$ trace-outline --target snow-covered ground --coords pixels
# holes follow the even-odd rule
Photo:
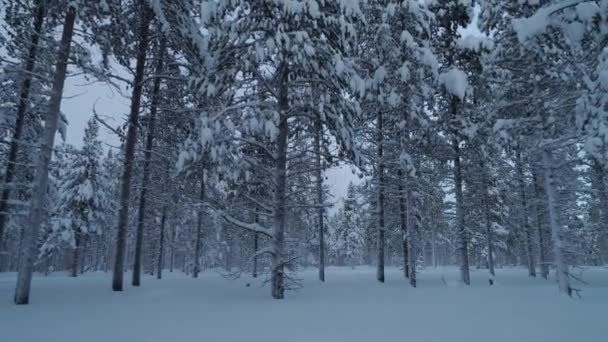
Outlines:
[[[354,270],[347,268],[329,268],[325,285],[316,281],[316,270],[301,271],[304,288],[295,292],[288,292],[285,301],[270,300],[269,290],[258,281],[246,286],[250,279],[228,280],[213,272],[207,272],[198,279],[191,279],[180,273],[165,273],[166,279],[144,278],[140,289],[129,287],[122,293],[113,293],[110,288],[110,275],[101,273],[87,275],[75,279],[59,274],[34,278],[31,306],[16,306],[11,303],[15,274],[0,274],[0,328],[3,342],[143,342],[220,341],[360,342],[391,341],[424,342],[527,342],[608,342],[608,268],[589,268],[582,274],[588,285],[580,285],[582,299],[569,299],[558,296],[555,282],[528,278],[524,269],[499,269],[495,286],[489,287],[485,271],[473,271],[471,287],[459,286],[457,268],[425,269],[419,274],[419,287],[415,289],[408,287],[398,269],[388,270],[386,284],[376,283],[373,268],[361,267]]]

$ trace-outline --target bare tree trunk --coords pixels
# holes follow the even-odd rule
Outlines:
[[[139,202],[135,252],[135,258],[132,276],[132,286],[140,286],[141,282],[141,275],[142,253],[146,209],[147,191],[149,185],[151,157],[156,131],[156,117],[158,106],[160,100],[159,95],[161,83],[161,75],[163,68],[165,41],[161,39],[157,56],[157,63],[155,73],[155,77],[153,85],[152,96],[148,126],[148,130],[146,138],[144,154],[143,171],[140,195]]]
[[[161,219],[160,233],[159,242],[158,256],[157,265],[157,270],[156,274],[158,279],[162,278],[163,263],[164,257],[164,240],[165,230],[167,211],[167,207],[168,206],[164,205],[162,210]]]
[[[116,244],[116,254],[113,274],[112,287],[113,291],[123,291],[123,285],[125,248],[127,233],[127,228],[129,221],[129,209],[131,190],[131,185],[139,119],[145,69],[146,55],[149,43],[149,25],[151,18],[151,13],[145,1],[141,0],[140,5],[142,13],[139,31],[136,67],[131,100],[128,129],[126,138],[123,171],[121,182],[120,202],[119,207],[117,235]]]
[[[12,184],[15,174],[17,164],[16,162],[22,137],[27,108],[28,108],[33,73],[37,59],[38,47],[42,28],[45,17],[45,4],[44,0],[37,0],[36,11],[34,23],[34,29],[30,38],[30,44],[24,72],[24,78],[21,85],[20,90],[18,106],[16,114],[14,131],[10,145],[7,160],[7,164],[1,188],[2,192],[0,199],[0,273],[3,269],[3,253],[5,228],[9,219],[9,215],[8,211],[9,207],[8,202],[10,198]]]
[[[71,268],[71,272],[70,276],[73,277],[77,277],[78,271],[79,261],[81,256],[82,240],[82,233],[78,227],[75,231],[75,244],[73,252],[73,256]]]
[[[259,237],[257,232],[254,232],[254,252],[253,265],[253,269],[252,274],[253,278],[257,278],[258,274],[258,253],[257,255],[259,248]],[[259,220],[257,212],[255,215],[254,213],[254,222],[257,224]]]
[[[289,91],[288,86],[288,63],[282,62],[278,70],[279,75],[278,104],[279,117],[278,132],[276,143],[277,153],[275,163],[275,175],[274,208],[275,210],[273,219],[274,223],[273,240],[273,245],[271,282],[272,286],[271,293],[273,298],[278,299],[283,299],[285,290],[285,273],[284,236],[286,213],[287,170],[288,136],[289,132],[288,119],[289,104],[288,95]]]
[[[484,187],[483,191],[484,195],[484,211],[486,230],[486,234],[487,260],[489,273],[493,276],[495,276],[494,259],[494,250],[492,218],[492,213],[490,203],[492,201],[492,197],[489,192],[494,189],[493,181],[491,180],[491,176],[486,168],[486,164],[484,163],[483,158],[480,158],[480,164],[483,180],[482,178],[482,182]]]
[[[470,276],[468,252],[468,235],[466,230],[463,197],[463,182],[460,155],[460,148],[458,139],[454,138],[452,143],[454,154],[454,178],[455,186],[456,208],[456,217],[457,231],[459,240],[459,244],[458,248],[460,260],[460,269],[461,281],[467,285],[470,285]]]
[[[593,161],[594,180],[593,184],[594,190],[594,194],[600,204],[600,213],[599,217],[600,221],[599,223],[601,230],[599,233],[599,241],[598,241],[600,252],[600,260],[602,264],[606,264],[608,261],[608,194],[605,182],[605,168],[597,158],[593,158],[592,163]]]
[[[45,216],[44,207],[47,190],[49,165],[52,155],[59,118],[62,96],[76,17],[77,11],[74,3],[70,3],[67,8],[59,50],[49,103],[49,108],[45,118],[45,123],[40,151],[35,169],[35,176],[33,184],[33,193],[30,206],[29,221],[29,227],[24,228],[23,246],[22,244],[20,263],[14,300],[15,304],[28,304],[34,263],[38,253],[38,239],[39,231]]]
[[[175,261],[175,250],[176,230],[176,226],[174,225],[172,229],[171,241],[170,250],[169,272],[173,272]]]
[[[417,284],[416,276],[416,272],[417,250],[416,252],[417,231],[419,224],[419,217],[416,205],[416,199],[417,193],[414,189],[412,177],[408,177],[406,202],[407,210],[407,233],[409,270],[409,275],[410,285],[415,288]]]
[[[545,213],[547,210],[544,204],[546,200],[546,195],[543,189],[542,182],[536,170],[533,170],[533,177],[536,199],[536,216],[538,240],[539,260],[541,275],[544,279],[547,279],[549,274],[549,261],[547,255],[546,245],[547,240],[544,226],[545,218]]]
[[[377,213],[378,215],[377,240],[378,247],[377,254],[377,280],[383,284],[385,280],[384,267],[385,269],[385,233],[384,210],[384,193],[385,181],[384,172],[385,170],[383,158],[384,152],[383,116],[381,111],[379,109],[377,116],[377,124],[378,164],[378,209]]]
[[[517,164],[518,181],[520,190],[522,228],[524,229],[525,237],[525,245],[527,262],[528,272],[530,277],[536,277],[536,273],[532,243],[532,234],[528,219],[526,189],[524,169],[523,161],[521,156],[521,152],[518,147],[516,154]]]
[[[554,164],[552,151],[545,148],[542,157],[544,169],[545,189],[549,215],[549,222],[553,243],[554,262],[556,267],[556,273],[560,293],[571,296],[571,289],[569,279],[569,275],[568,266],[564,259],[564,248],[562,238],[562,227],[559,222],[557,210],[557,196],[555,187]]]
[[[321,158],[321,142],[323,131],[323,127],[320,119],[315,122],[314,148],[315,152],[316,181],[317,201],[318,209],[317,213],[319,237],[319,268],[318,270],[319,280],[323,282],[325,281],[325,261],[324,222],[324,210],[323,205],[324,201],[323,186],[323,174]]]
[[[400,221],[400,225],[402,236],[402,244],[403,260],[404,274],[405,278],[409,278],[410,274],[408,257],[409,257],[408,245],[407,222],[407,209],[405,197],[406,196],[405,191],[403,185],[403,173],[400,168],[398,171],[398,187],[399,199]]]
[[[201,180],[200,197],[200,207],[198,211],[197,226],[195,245],[194,265],[193,276],[194,278],[198,278],[198,276],[201,270],[200,262],[202,245],[202,237],[203,215],[204,211],[205,191],[205,170],[203,169]]]

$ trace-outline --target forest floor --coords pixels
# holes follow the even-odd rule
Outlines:
[[[241,341],[344,342],[408,341],[413,342],[608,342],[608,268],[587,268],[581,273],[587,284],[576,283],[582,298],[570,299],[559,296],[553,280],[530,279],[524,269],[498,269],[495,286],[489,286],[487,271],[477,270],[472,273],[472,287],[459,286],[457,268],[424,269],[420,272],[418,288],[409,287],[398,269],[388,269],[386,284],[375,282],[375,270],[369,267],[347,268],[330,267],[327,271],[327,282],[323,284],[316,281],[316,269],[299,272],[304,288],[288,292],[284,301],[272,300],[262,279],[254,280],[244,277],[235,280],[227,279],[215,272],[206,272],[197,280],[180,273],[166,273],[163,280],[145,276],[140,289],[127,286],[123,293],[113,293],[110,288],[111,274],[94,273],[71,279],[62,273],[34,277],[30,306],[14,306],[11,301],[16,274],[0,274],[0,339],[4,342],[180,342],[184,341],[235,342]]]

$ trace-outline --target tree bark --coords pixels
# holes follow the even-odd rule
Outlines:
[[[534,169],[533,173],[533,177],[536,199],[536,216],[538,240],[539,260],[541,275],[544,279],[547,279],[549,274],[549,261],[547,256],[546,243],[547,240],[544,226],[546,208],[543,204],[546,200],[546,196],[543,190],[542,182],[537,172]]]
[[[285,277],[284,270],[285,266],[284,243],[284,236],[286,212],[287,170],[288,137],[289,131],[288,120],[289,102],[288,95],[289,91],[288,86],[288,63],[282,62],[278,69],[279,77],[278,100],[278,110],[279,114],[278,133],[276,143],[277,153],[276,155],[274,181],[275,185],[274,198],[274,215],[273,219],[274,229],[272,238],[273,242],[272,267],[271,278],[271,294],[274,299],[283,299],[285,290]]]
[[[564,259],[564,248],[562,238],[562,227],[559,222],[557,210],[557,197],[554,170],[554,163],[552,151],[545,148],[542,157],[544,169],[545,187],[549,216],[549,222],[553,243],[554,262],[556,267],[556,273],[560,293],[571,296],[571,289],[569,279],[569,275],[568,266]]]
[[[518,181],[520,190],[521,212],[522,228],[524,229],[525,239],[525,245],[528,273],[530,277],[536,277],[536,273],[532,243],[532,234],[528,219],[526,189],[524,169],[523,161],[521,156],[521,152],[518,147],[516,154],[517,164]]]
[[[454,178],[455,186],[456,208],[456,217],[457,231],[459,240],[459,244],[458,248],[460,260],[460,270],[461,280],[465,285],[470,285],[470,276],[468,252],[468,236],[465,223],[463,188],[463,183],[460,154],[460,148],[458,139],[454,138],[452,142],[454,154]]]
[[[121,182],[120,201],[119,208],[116,247],[116,253],[113,274],[112,287],[113,291],[123,291],[123,277],[124,269],[125,249],[129,219],[129,209],[131,190],[131,185],[139,119],[145,69],[146,55],[149,43],[149,25],[151,18],[151,13],[146,3],[142,0],[140,6],[142,14],[139,31],[136,66],[130,109],[128,129],[126,138],[123,171]]]
[[[594,178],[593,187],[595,188],[594,194],[598,201],[600,207],[599,224],[600,228],[599,235],[599,241],[598,241],[600,252],[600,259],[602,264],[606,264],[608,261],[608,193],[605,182],[605,168],[597,158],[593,158],[593,166]]]
[[[36,65],[40,36],[45,17],[45,0],[38,0],[37,2],[34,23],[34,30],[30,38],[30,44],[23,77],[24,78],[21,85],[13,135],[10,144],[7,160],[7,164],[1,188],[2,192],[0,199],[0,272],[2,272],[3,264],[4,234],[9,217],[8,211],[9,207],[8,203],[11,193],[11,184],[14,180],[17,163],[16,163],[24,128],[26,113],[29,103],[30,92],[34,69]]]
[[[140,286],[141,282],[142,249],[143,245],[147,193],[150,177],[151,156],[156,132],[156,116],[160,99],[159,95],[161,83],[161,75],[163,68],[165,39],[161,39],[157,59],[157,63],[155,73],[155,77],[153,85],[151,106],[144,152],[143,171],[139,202],[138,215],[136,237],[135,255],[134,266],[132,276],[132,286]]]
[[[383,158],[384,150],[383,114],[379,109],[377,116],[377,128],[378,162],[378,208],[377,212],[378,216],[377,227],[377,273],[376,275],[379,282],[384,283],[385,279],[384,269],[385,267],[385,233],[384,210],[384,195],[385,179],[384,175],[385,169]]]
[[[489,192],[492,189],[494,189],[494,185],[486,165],[482,159],[480,159],[480,166],[482,174],[482,183],[484,188],[482,189],[484,196],[484,213],[486,233],[487,261],[489,273],[495,277],[494,256],[493,228],[492,211],[490,205],[492,201],[492,197]]]
[[[29,217],[29,227],[25,228],[21,253],[20,263],[14,300],[15,304],[28,304],[34,263],[38,253],[38,237],[40,228],[45,215],[44,208],[48,183],[48,173],[54,145],[55,136],[58,125],[62,97],[67,68],[77,11],[75,5],[71,2],[67,9],[59,50],[49,103],[49,108],[46,114],[40,152],[35,168],[35,175]]]
[[[258,255],[257,255],[259,248],[259,237],[257,232],[254,232],[254,242],[254,248],[253,267],[252,276],[253,278],[257,278],[258,274]],[[256,224],[259,223],[258,213],[254,214],[254,221]]]
[[[316,182],[317,202],[318,207],[317,214],[319,237],[319,266],[318,270],[319,280],[323,282],[325,281],[325,263],[324,228],[324,213],[323,204],[324,200],[323,189],[323,174],[321,158],[321,142],[323,131],[323,127],[319,118],[315,123],[314,147],[315,153]]]
[[[407,223],[407,215],[406,196],[405,191],[403,185],[403,179],[404,175],[400,168],[398,171],[398,187],[399,199],[400,221],[400,225],[402,236],[402,244],[403,260],[404,274],[405,278],[409,278],[410,274],[408,257],[409,258],[408,244]]]
[[[156,273],[157,279],[161,279],[162,275],[164,255],[164,240],[165,230],[167,211],[167,207],[168,206],[164,205],[162,210],[161,219],[160,233],[159,240],[159,245],[157,265],[157,271]]]
[[[80,250],[81,252],[82,233],[79,228],[75,230],[75,244],[73,252],[73,256],[71,268],[71,272],[70,276],[73,277],[77,277],[78,272],[79,260],[81,255]]]
[[[412,188],[414,187],[412,177],[408,177],[406,202],[407,210],[407,237],[408,247],[409,275],[410,285],[415,288],[417,284],[416,273],[416,263],[417,259],[416,242],[416,238],[419,220],[416,204],[416,198],[417,192]]]
[[[202,245],[202,237],[203,215],[204,211],[205,191],[205,172],[203,168],[201,179],[200,195],[199,199],[200,199],[197,221],[197,225],[195,245],[194,265],[193,274],[193,278],[198,278],[201,269],[200,262]]]
[[[169,270],[172,274],[174,268],[175,260],[175,250],[176,230],[176,226],[174,225],[172,229],[171,239],[170,252]]]

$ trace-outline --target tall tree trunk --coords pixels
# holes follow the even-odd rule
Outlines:
[[[454,155],[454,178],[455,186],[456,208],[456,220],[459,243],[458,247],[460,262],[460,269],[461,281],[467,285],[470,285],[470,276],[468,252],[468,235],[466,230],[463,197],[463,183],[460,154],[460,148],[458,139],[454,138],[452,144]]]
[[[383,116],[381,111],[379,109],[377,116],[377,128],[378,162],[378,207],[377,213],[378,217],[377,226],[377,273],[376,275],[379,282],[384,283],[385,279],[384,269],[385,267],[385,233],[384,210],[384,197],[385,179],[384,174],[385,170],[383,158],[384,152],[384,147]]]
[[[254,232],[254,242],[254,248],[253,267],[252,276],[253,278],[257,278],[258,274],[258,259],[259,241],[259,237],[257,232]],[[257,224],[259,220],[257,212],[255,215],[254,213],[254,222]]]
[[[287,170],[288,137],[289,131],[288,120],[289,102],[288,95],[289,91],[288,86],[288,76],[289,72],[287,63],[282,62],[279,68],[278,110],[279,114],[278,133],[276,143],[277,152],[276,156],[274,181],[275,185],[274,198],[274,215],[273,219],[274,229],[272,238],[273,240],[273,246],[271,280],[272,287],[271,292],[272,297],[276,299],[283,299],[285,290],[285,274],[284,235],[286,214]]]
[[[126,238],[127,238],[127,229],[129,221],[129,209],[131,190],[131,185],[139,119],[145,69],[146,55],[149,43],[149,25],[151,18],[151,13],[145,1],[140,0],[140,8],[142,13],[138,37],[138,41],[136,65],[130,109],[128,129],[126,138],[123,171],[121,182],[120,201],[119,208],[116,247],[116,253],[113,274],[112,287],[113,291],[123,291],[123,280]]]
[[[528,219],[526,187],[524,168],[524,164],[519,147],[516,153],[518,180],[520,190],[521,212],[522,228],[524,229],[525,239],[525,246],[528,272],[530,277],[536,277],[536,274],[532,241],[532,234]]]
[[[202,240],[203,215],[205,208],[204,209],[205,195],[205,188],[206,176],[204,168],[201,177],[200,198],[200,206],[198,211],[197,224],[194,261],[193,278],[197,278],[201,270],[200,259],[201,258]]]
[[[36,162],[31,203],[30,202],[29,227],[24,228],[23,244],[21,250],[20,264],[14,300],[15,304],[28,304],[34,263],[38,253],[38,239],[39,231],[45,216],[44,207],[47,192],[49,164],[51,160],[55,137],[58,125],[62,97],[67,68],[77,11],[74,3],[70,3],[67,8],[59,50],[54,78],[50,95],[49,108],[45,118],[45,122],[38,160]]]
[[[160,230],[158,255],[157,264],[157,271],[156,273],[157,279],[161,279],[162,275],[164,255],[164,240],[165,230],[167,211],[167,205],[164,205],[162,210],[161,219],[161,223]]]
[[[560,293],[571,296],[571,289],[569,279],[569,275],[568,266],[564,259],[564,248],[562,238],[562,227],[559,222],[557,210],[557,199],[556,186],[554,172],[554,162],[551,150],[544,148],[542,157],[544,169],[545,188],[549,217],[549,223],[551,230],[553,245],[554,262],[556,267],[556,273]]]
[[[593,184],[594,190],[594,194],[600,206],[599,225],[600,226],[599,239],[600,259],[602,264],[606,264],[608,261],[608,192],[606,188],[605,168],[597,158],[592,159],[593,164],[594,180]]]
[[[403,260],[404,274],[405,278],[409,278],[410,274],[408,257],[409,257],[408,245],[407,222],[407,217],[406,194],[403,185],[404,177],[403,173],[400,168],[398,171],[398,185],[399,201],[400,221],[400,225],[402,236],[402,244]]]
[[[9,206],[8,202],[10,198],[12,183],[14,179],[17,163],[16,163],[23,132],[26,113],[28,107],[33,74],[36,63],[40,36],[45,17],[45,0],[37,0],[36,11],[34,22],[34,29],[30,38],[30,44],[23,74],[23,80],[21,85],[17,110],[15,120],[15,125],[11,142],[10,143],[5,173],[1,188],[2,192],[0,199],[0,273],[3,269],[4,232],[9,218],[8,210]]]
[[[161,74],[163,70],[165,40],[161,38],[156,58],[157,62],[155,70],[155,77],[153,85],[151,106],[149,115],[148,128],[145,145],[143,167],[143,172],[139,202],[138,215],[136,237],[135,255],[134,266],[132,276],[132,286],[140,286],[141,282],[142,249],[143,245],[147,192],[149,184],[151,157],[156,131],[156,116],[160,99]]]
[[[416,272],[417,250],[416,252],[417,231],[419,224],[419,216],[417,211],[416,200],[417,193],[414,189],[414,183],[412,178],[410,175],[408,178],[406,202],[407,210],[407,233],[409,270],[409,275],[410,285],[415,288],[417,284],[416,276]]]
[[[533,179],[536,199],[536,217],[538,240],[539,260],[541,275],[544,279],[547,279],[549,274],[549,261],[547,255],[547,240],[544,226],[545,218],[545,213],[547,210],[544,204],[546,200],[546,195],[543,189],[542,181],[536,170],[533,170]]]
[[[494,190],[494,185],[491,179],[492,177],[482,158],[480,158],[480,164],[482,175],[482,183],[484,188],[482,189],[484,196],[484,213],[486,233],[487,262],[489,273],[493,276],[495,276],[494,259],[494,248],[492,211],[490,205],[492,201],[492,196],[489,192]]]
[[[81,254],[82,242],[82,233],[78,227],[75,231],[75,246],[74,246],[72,262],[71,268],[71,272],[70,276],[73,277],[77,277],[78,271],[79,262]]]
[[[176,227],[177,226],[173,225],[171,236],[170,255],[169,268],[169,272],[173,272],[175,261],[175,248],[176,232]]]
[[[325,263],[324,228],[324,210],[323,205],[324,201],[323,186],[323,174],[321,158],[321,143],[323,131],[323,127],[319,118],[315,123],[315,129],[314,144],[315,156],[316,178],[317,206],[318,204],[317,214],[319,238],[319,263],[318,270],[319,280],[323,282],[325,281]]]

